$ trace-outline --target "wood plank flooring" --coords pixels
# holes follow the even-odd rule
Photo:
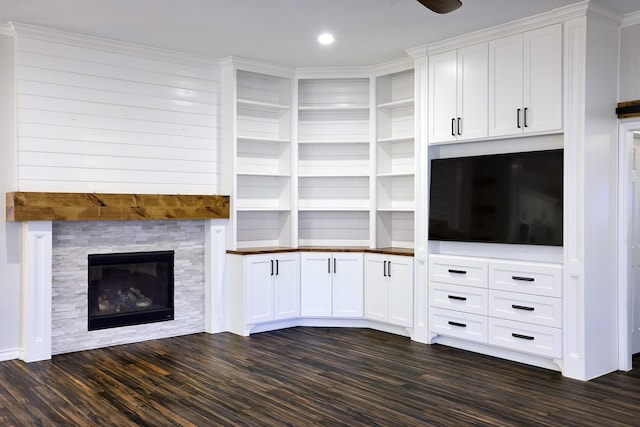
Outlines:
[[[634,358],[635,369],[630,372],[616,372],[588,382],[566,379],[558,373],[437,345],[430,346],[413,342],[407,338],[366,329],[302,327],[258,334],[245,338],[226,333],[211,335],[205,333],[55,356],[49,361],[27,364],[17,361],[0,362],[0,426],[7,426],[295,426],[463,426],[468,425],[533,426],[640,426],[640,358]]]

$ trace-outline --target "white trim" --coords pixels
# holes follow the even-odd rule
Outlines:
[[[19,348],[16,348],[12,349],[7,349],[0,351],[0,362],[12,360],[20,358],[21,352]]]
[[[633,151],[633,142],[629,136],[630,132],[640,129],[640,121],[620,123],[618,139],[619,146],[618,207],[618,281],[617,285],[618,293],[618,369],[627,371],[632,369],[631,339],[630,324],[632,305],[629,300],[629,288],[628,275],[629,271],[628,258],[629,254],[628,247],[628,240],[630,232],[630,224],[631,220],[629,211],[630,193],[631,189],[629,187],[631,158]]]
[[[52,354],[52,300],[52,221],[29,221],[24,223],[23,244],[23,271],[22,288],[23,292],[22,323],[22,352],[21,357],[25,362],[29,362],[50,359]]]
[[[205,241],[205,330],[209,333],[215,333],[222,332],[227,330],[226,319],[226,297],[227,293],[225,288],[226,262],[226,242],[225,231],[228,220],[205,220],[205,227],[206,234]]]
[[[558,23],[578,17],[584,16],[589,5],[589,1],[583,1],[572,5],[557,8],[547,12],[474,32],[429,44],[427,47],[428,54],[431,55],[470,45],[488,41],[526,31],[531,30]]]
[[[9,23],[0,23],[0,35],[3,35],[15,37],[16,33],[13,26]]]
[[[240,70],[271,75],[280,77],[293,78],[295,72],[295,68],[274,64],[268,63],[241,57],[229,56],[221,59],[220,64],[225,66],[232,65],[236,70]]]
[[[630,26],[640,24],[640,9],[639,11],[630,13],[624,15],[622,23],[622,27]]]
[[[122,42],[88,35],[71,33],[28,24],[14,22],[12,25],[18,38],[22,37],[50,41],[55,41],[59,43],[122,54],[128,54],[139,57],[167,62],[172,62],[181,64],[215,69],[220,63],[220,59],[195,55],[149,46]]]

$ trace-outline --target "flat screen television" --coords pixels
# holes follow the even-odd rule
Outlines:
[[[439,241],[487,242],[496,243],[562,246],[563,242],[563,149],[465,157],[432,159],[431,166],[429,213],[429,239]]]

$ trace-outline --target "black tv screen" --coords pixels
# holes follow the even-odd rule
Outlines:
[[[429,205],[429,240],[522,244],[562,246],[563,239],[563,149],[455,158],[432,159],[431,166],[430,198]]]

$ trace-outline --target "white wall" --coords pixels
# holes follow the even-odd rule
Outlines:
[[[65,33],[19,24],[0,26],[0,210],[5,211],[5,193],[13,191],[35,191],[194,194],[218,194],[220,178],[219,149],[219,121],[220,72],[218,60]],[[3,221],[0,230],[0,360],[19,358],[21,343],[21,256],[22,224]]]
[[[218,101],[220,82],[218,61],[171,52],[86,37],[15,23],[17,35],[18,185],[20,191],[213,194],[218,191],[219,173],[217,142],[218,138]]]
[[[619,101],[623,102],[627,101],[640,100],[640,43],[637,42],[640,40],[640,11],[625,17],[624,25],[621,30],[620,35],[620,72]]]
[[[0,227],[0,360],[5,360],[17,358],[20,345],[20,258],[21,224],[2,221]],[[16,172],[15,127],[14,40],[9,31],[0,32],[0,195],[0,208],[3,212],[2,217],[4,221],[5,201],[4,193],[16,190]]]

